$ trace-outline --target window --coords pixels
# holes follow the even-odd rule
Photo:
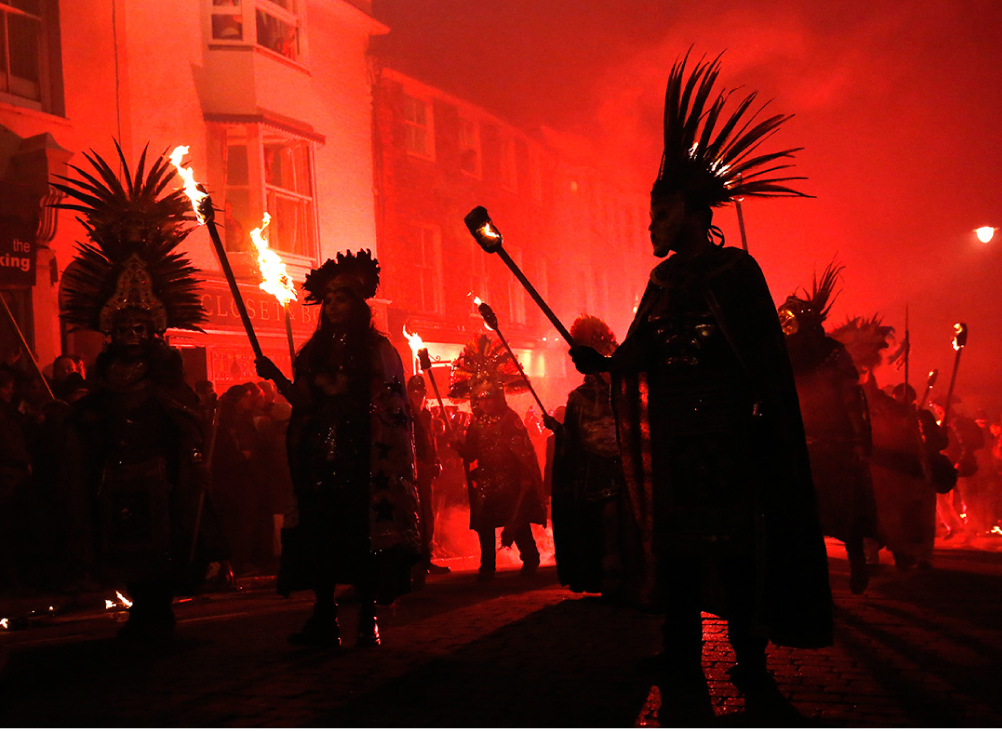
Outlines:
[[[503,187],[513,191],[517,190],[517,178],[516,157],[514,140],[510,138],[506,138],[501,141],[500,172],[501,178],[500,182]]]
[[[403,146],[410,153],[417,156],[433,159],[434,155],[432,116],[430,106],[427,102],[404,93],[402,107],[403,133]]]
[[[226,170],[224,220],[226,248],[232,251],[244,251],[252,249],[249,232],[260,226],[264,211],[271,215],[271,223],[268,231],[270,247],[277,251],[314,258],[316,254],[316,221],[313,180],[313,151],[311,142],[261,124],[225,125]]]
[[[302,22],[297,0],[211,0],[211,37],[213,42],[248,44],[252,43],[297,63],[304,63],[301,33]]]
[[[61,98],[55,100],[52,78],[59,76],[58,13],[54,0],[0,0],[0,99],[24,106],[59,114],[63,114]]]
[[[414,223],[411,228],[410,250],[414,269],[415,288],[412,301],[421,312],[438,314],[442,313],[441,239],[438,227]]]
[[[479,178],[481,174],[481,163],[479,127],[475,121],[460,117],[459,124],[459,134],[460,168],[463,172]]]

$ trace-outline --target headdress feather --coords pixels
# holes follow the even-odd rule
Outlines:
[[[518,393],[526,391],[528,386],[508,352],[497,342],[485,334],[481,334],[468,343],[452,364],[449,397],[456,399],[468,399],[481,384],[486,383],[501,387],[508,393]]]

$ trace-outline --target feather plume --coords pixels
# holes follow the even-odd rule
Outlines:
[[[451,371],[449,397],[456,399],[468,399],[480,384],[487,383],[502,387],[506,393],[520,393],[526,391],[528,386],[505,348],[485,334],[481,334],[468,343],[453,363]]]
[[[776,161],[791,157],[802,148],[792,148],[770,153],[752,155],[762,143],[774,134],[792,115],[774,115],[758,120],[768,103],[748,114],[758,94],[753,93],[741,100],[730,114],[723,113],[732,92],[723,90],[710,101],[720,70],[720,56],[710,62],[700,60],[686,79],[687,52],[685,57],[674,64],[666,87],[664,118],[664,152],[652,195],[680,192],[694,205],[721,206],[744,196],[772,197],[783,196],[811,197],[788,186],[788,182],[806,179],[801,176],[772,176],[776,172],[793,166],[788,164],[771,165]]]
[[[829,335],[840,342],[845,346],[857,368],[871,371],[883,362],[883,356],[881,352],[889,347],[889,339],[894,333],[894,327],[882,325],[882,319],[875,313],[870,319],[858,316],[847,318],[846,322],[832,330]]]

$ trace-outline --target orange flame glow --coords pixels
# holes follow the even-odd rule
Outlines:
[[[479,307],[482,303],[483,302],[478,296],[474,296],[474,303]]]
[[[205,224],[205,219],[199,211],[201,202],[209,195],[197,188],[197,183],[194,178],[194,174],[190,166],[186,168],[181,166],[181,160],[189,151],[189,146],[177,146],[172,152],[169,159],[176,169],[185,184],[184,189],[185,193],[190,199],[199,224]]]
[[[404,325],[402,333],[407,339],[414,358],[418,358],[418,351],[424,347],[423,341],[419,335],[415,333],[410,333]]]
[[[134,603],[124,596],[120,591],[116,591],[116,595],[118,599],[122,606],[126,608],[130,608]]]
[[[258,264],[262,277],[262,281],[259,286],[262,290],[274,296],[283,307],[287,306],[290,300],[297,300],[297,292],[287,271],[285,264],[277,253],[270,249],[268,239],[263,232],[270,224],[271,218],[269,213],[265,212],[263,218],[262,226],[251,231],[251,238],[258,252]]]
[[[8,630],[9,628],[9,619],[7,618],[0,618],[0,627],[4,630]]]

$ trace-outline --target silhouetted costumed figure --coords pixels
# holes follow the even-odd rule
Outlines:
[[[162,340],[166,328],[198,330],[205,317],[194,277],[197,271],[177,248],[189,232],[190,203],[181,190],[159,197],[175,176],[167,158],[156,158],[147,172],[145,150],[133,175],[119,147],[122,180],[98,154],[85,155],[95,169],[93,174],[72,166],[80,177],[55,185],[74,201],[58,207],[78,212],[89,237],[64,275],[62,319],[71,328],[99,331],[110,338],[91,373],[90,393],[74,403],[68,419],[71,426],[67,455],[68,503],[94,539],[99,568],[108,581],[124,581],[133,603],[122,638],[168,638],[175,622],[171,607],[174,592],[200,577],[205,565],[190,561],[193,544],[201,561],[218,546],[218,536],[207,536],[206,526],[216,526],[205,492],[209,477],[203,458],[203,425],[197,395],[185,380],[180,352]],[[202,528],[197,545],[192,535]]]
[[[778,310],[797,387],[823,533],[844,542],[850,563],[850,590],[857,595],[869,584],[863,538],[877,539],[879,533],[869,465],[872,443],[866,398],[859,383],[859,374],[846,348],[838,341],[825,334],[823,324],[830,310],[833,287],[842,268],[830,265],[823,274],[820,285],[815,276],[812,292],[801,297],[791,294]]]
[[[534,523],[545,526],[547,518],[538,458],[523,422],[505,401],[505,392],[517,393],[527,388],[509,354],[498,344],[485,335],[481,335],[468,344],[453,363],[449,396],[454,399],[470,398],[473,416],[462,440],[454,443],[454,448],[472,467],[469,484],[470,512],[470,528],[478,533],[481,551],[479,579],[488,580],[494,577],[496,566],[495,528],[504,527],[501,544],[508,547],[514,542],[519,548],[523,574],[531,574],[539,567],[540,556],[529,524]]]
[[[740,689],[773,689],[765,664],[766,641],[797,647],[821,647],[832,643],[832,613],[826,553],[820,528],[796,390],[775,306],[759,266],[745,251],[722,247],[722,233],[711,225],[712,209],[740,197],[801,195],[782,184],[791,178],[767,178],[776,160],[792,153],[752,154],[758,142],[788,119],[777,115],[753,125],[742,119],[754,96],[747,98],[730,117],[720,117],[727,93],[707,102],[719,70],[719,61],[698,64],[686,81],[684,60],[674,66],[667,87],[665,110],[665,147],[660,173],[651,193],[651,238],[655,256],[674,255],[654,268],[626,339],[608,359],[583,346],[570,350],[576,365],[583,373],[611,372],[614,378],[613,397],[625,476],[623,558],[625,590],[636,604],[665,611],[664,652],[649,664],[674,678],[701,684],[702,609],[728,618],[728,636],[738,660],[730,675]]]
[[[433,574],[446,574],[451,571],[449,567],[442,565],[437,565],[432,562],[432,545],[435,523],[434,502],[432,496],[432,487],[435,480],[441,474],[442,466],[439,461],[431,413],[425,402],[427,390],[422,374],[415,374],[408,380],[407,387],[413,418],[414,439],[416,463],[417,488],[420,502],[421,518],[422,553],[421,570]]]
[[[309,293],[304,303],[322,305],[316,332],[295,357],[293,382],[289,382],[269,359],[258,360],[258,373],[264,378],[272,379],[293,410],[287,433],[288,454],[296,501],[296,514],[283,530],[278,592],[286,596],[297,590],[313,590],[317,599],[313,613],[301,631],[290,637],[290,643],[340,646],[335,589],[337,584],[353,584],[360,599],[358,645],[371,647],[381,643],[374,604],[387,604],[410,590],[411,566],[420,559],[420,539],[411,418],[400,356],[387,339],[374,328],[367,300],[375,295],[379,280],[378,262],[364,249],[357,254],[340,254],[309,274],[302,288]]]
[[[553,457],[551,506],[555,553],[559,582],[576,592],[600,592],[609,597],[617,595],[619,579],[618,517],[617,502],[623,481],[609,379],[590,374],[584,377],[584,382],[569,394],[562,425],[554,419],[546,418],[546,425],[554,429],[555,441]],[[609,356],[618,346],[615,336],[606,323],[594,316],[581,316],[571,325],[570,334],[576,344],[590,346],[603,356]]]
[[[882,323],[876,315],[871,318],[853,317],[831,332],[831,336],[844,344],[861,370],[869,373],[863,384],[868,404],[873,444],[870,465],[881,538],[891,552],[897,568],[908,569],[918,565],[931,568],[936,518],[936,485],[946,481],[948,490],[956,483],[956,473],[945,457],[938,453],[947,446],[946,433],[936,425],[934,417],[928,410],[915,408],[915,389],[900,384],[895,388],[893,398],[880,389],[871,371],[883,361],[882,351],[889,347],[888,339],[895,329]]]

